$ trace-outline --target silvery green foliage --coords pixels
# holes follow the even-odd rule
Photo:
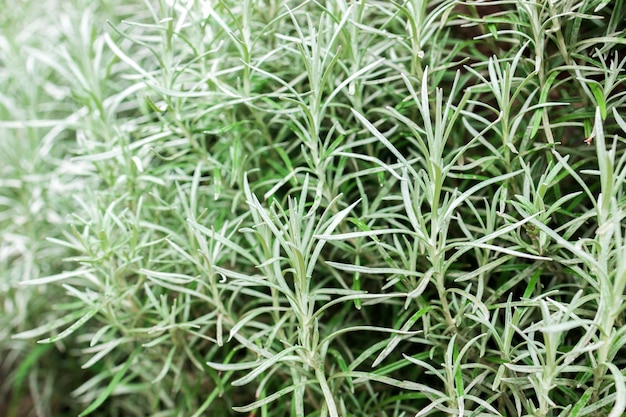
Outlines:
[[[621,416],[626,408],[623,299],[626,282],[626,245],[623,241],[626,168],[623,74],[626,59],[620,49],[622,2],[594,1],[306,1],[268,0],[47,2],[10,7],[0,19],[0,224],[0,261],[5,272],[0,280],[0,388],[9,401],[0,415],[41,415],[198,416],[211,415],[380,416],[468,415]]]

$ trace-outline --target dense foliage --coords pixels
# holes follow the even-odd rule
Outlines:
[[[626,410],[624,292],[626,284],[626,175],[625,2],[601,0],[430,0],[266,0],[3,1],[0,17],[0,393],[2,416],[355,416],[621,416]]]

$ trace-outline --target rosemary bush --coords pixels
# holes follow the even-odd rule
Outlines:
[[[0,23],[0,263],[0,392],[5,399],[0,414],[10,416],[427,416],[621,416],[626,410],[624,294],[626,283],[626,175],[625,4],[620,1],[592,0],[431,0],[291,1],[287,0],[23,1],[17,6],[4,2]]]

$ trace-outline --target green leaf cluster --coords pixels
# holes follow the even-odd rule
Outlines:
[[[143,1],[25,1],[0,16],[0,347],[0,414],[10,416],[282,416],[621,416],[626,410],[624,290],[626,286],[626,118],[624,3],[601,0],[429,0],[293,1],[289,0]]]

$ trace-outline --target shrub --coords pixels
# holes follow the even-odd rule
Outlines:
[[[626,245],[623,241],[626,179],[623,3],[595,0],[513,1],[260,1],[56,2],[51,0],[4,8],[0,33],[1,233],[0,332],[2,390],[9,400],[2,415],[200,416],[204,415],[321,416],[497,415],[504,416],[621,416],[626,409],[624,299],[626,280]]]

